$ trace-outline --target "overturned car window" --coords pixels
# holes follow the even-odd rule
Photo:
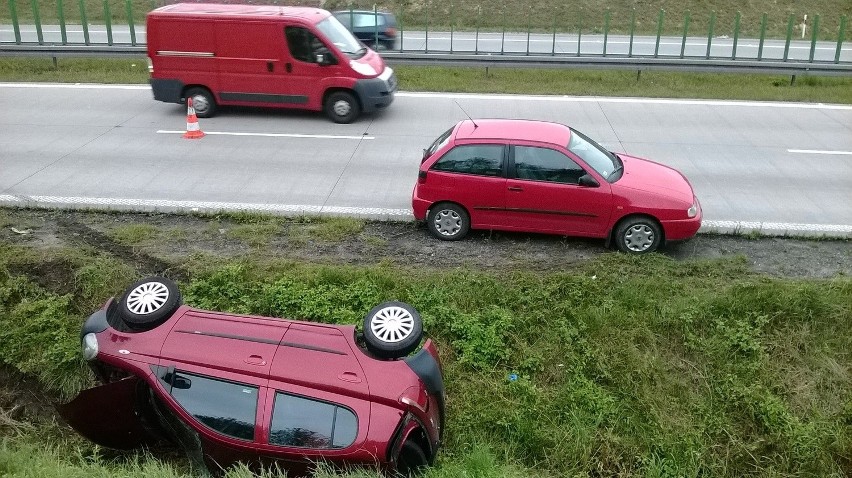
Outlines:
[[[200,422],[216,431],[232,437],[247,440],[254,440],[254,435],[258,388],[254,386],[224,381],[182,372],[173,372],[162,375],[161,379],[170,393],[181,406]]]
[[[346,408],[279,392],[276,395],[270,433],[270,443],[278,445],[309,448],[343,448],[353,443],[357,435],[357,420],[354,414]]]

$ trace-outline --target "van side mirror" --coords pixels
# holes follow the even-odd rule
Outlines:
[[[599,187],[599,183],[590,175],[588,173],[579,177],[578,182],[578,186],[589,187]]]

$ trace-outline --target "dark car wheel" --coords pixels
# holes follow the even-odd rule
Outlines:
[[[425,453],[418,444],[408,440],[403,445],[397,459],[397,472],[399,476],[410,477],[415,476],[421,473],[429,463]]]
[[[364,318],[364,337],[368,351],[379,357],[391,359],[403,357],[412,352],[419,344],[422,338],[423,332],[422,320],[418,312],[410,305],[402,302],[390,301],[374,307]]]
[[[330,119],[337,123],[346,124],[353,122],[360,114],[360,106],[353,95],[344,91],[340,91],[330,94],[327,98],[324,107],[326,113]]]
[[[466,236],[470,227],[470,221],[469,216],[465,210],[460,205],[449,203],[440,203],[431,207],[427,219],[427,226],[432,235],[439,239],[450,241],[459,240]]]
[[[192,99],[192,103],[197,117],[202,118],[208,118],[214,115],[217,107],[215,99],[210,91],[205,88],[196,87],[186,91],[186,99]]]
[[[385,50],[394,50],[395,48],[395,41],[393,40],[389,40],[381,42],[381,44]]]
[[[161,277],[150,277],[136,282],[127,288],[119,303],[119,313],[122,320],[129,328],[139,331],[150,330],[167,320],[177,309],[182,303],[182,297],[176,284],[171,280]]]
[[[615,239],[618,249],[624,252],[634,254],[644,254],[654,252],[660,246],[662,235],[660,227],[655,220],[647,217],[634,217],[623,220],[618,226],[615,233]]]

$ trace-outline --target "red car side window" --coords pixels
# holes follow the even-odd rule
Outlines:
[[[269,443],[276,445],[319,449],[324,448],[344,448],[353,443],[357,435],[357,419],[354,413],[346,408],[328,403],[279,392],[276,393],[270,432]]]
[[[433,170],[471,174],[483,176],[501,176],[504,147],[500,145],[460,145],[449,151],[432,166]]]

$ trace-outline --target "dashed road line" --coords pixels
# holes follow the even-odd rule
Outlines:
[[[852,151],[842,151],[820,150],[816,150],[794,149],[787,149],[787,153],[809,154],[828,155],[852,155]]]
[[[372,136],[338,135],[308,134],[282,133],[262,133],[240,132],[226,132],[204,131],[205,135],[245,136],[272,137],[302,138],[319,139],[341,139],[364,140],[373,140],[376,138]],[[157,130],[157,134],[185,134],[185,131],[167,130]]]

